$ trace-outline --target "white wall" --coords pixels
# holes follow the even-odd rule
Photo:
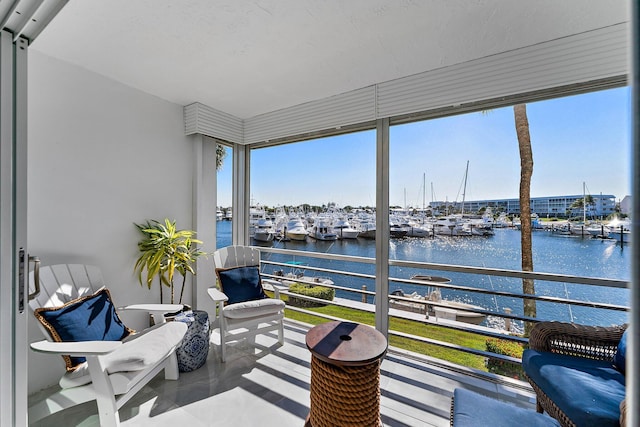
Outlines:
[[[192,228],[192,142],[184,135],[183,106],[170,103],[85,70],[33,51],[29,53],[28,168],[28,241],[30,254],[39,256],[43,264],[70,263],[94,264],[100,267],[117,306],[140,302],[159,302],[159,292],[156,286],[150,291],[139,285],[133,272],[139,235],[133,223],[153,219],[161,220],[166,217],[176,220],[179,228]],[[61,357],[45,356],[29,352],[29,393],[34,392],[57,382],[64,368]],[[30,341],[42,339],[34,321],[30,326]],[[185,302],[191,303],[191,289],[187,285]]]

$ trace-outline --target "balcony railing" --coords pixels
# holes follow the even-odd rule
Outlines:
[[[491,339],[527,346],[528,340],[522,333],[524,323],[557,320],[574,321],[574,309],[584,313],[596,313],[601,324],[624,323],[630,307],[626,305],[583,298],[569,298],[568,286],[572,286],[572,293],[590,295],[589,289],[627,289],[629,282],[622,280],[585,277],[557,274],[395,260],[390,260],[389,289],[397,288],[425,289],[417,295],[427,295],[433,288],[447,293],[448,302],[391,293],[385,295],[390,302],[388,314],[391,320],[388,333],[390,344],[411,349],[438,348],[447,352],[463,353],[494,361],[520,366],[521,358],[466,344],[466,337],[473,336],[484,340]],[[325,286],[335,290],[337,297],[331,301],[288,292],[285,287],[280,293],[287,298],[291,296],[320,305],[340,308],[338,317],[327,310],[306,309],[287,304],[288,313],[314,317],[317,321],[330,320],[372,321],[376,308],[375,276],[373,272],[376,260],[371,258],[260,247],[263,253],[261,270],[263,279],[293,282]],[[450,318],[453,311],[449,302],[467,299],[470,295],[483,296],[488,303],[483,306],[465,306],[456,310],[486,318],[491,327],[455,321]],[[419,274],[425,271],[457,275],[465,279],[448,282],[433,280],[422,280],[395,276]],[[534,300],[541,309],[537,317],[526,316],[522,313],[523,299]],[[537,288],[535,296],[514,290],[520,288],[522,279],[534,279]],[[303,277],[282,277],[277,270],[304,271]],[[473,284],[479,278],[488,279],[491,286],[479,287],[461,284],[460,280]],[[425,333],[412,333],[400,330],[405,323],[410,321],[416,331],[424,328]],[[324,268],[312,265],[320,261],[341,268]],[[502,280],[501,289],[495,289],[492,280]],[[557,318],[553,313],[565,313],[564,318]],[[333,284],[318,278],[331,277]]]

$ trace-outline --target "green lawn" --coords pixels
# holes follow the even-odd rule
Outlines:
[[[390,318],[390,329],[401,332],[480,350],[486,350],[486,337],[472,333],[452,330],[442,327],[428,325],[415,321],[404,319]],[[460,351],[423,343],[414,340],[391,336],[389,344],[393,346],[480,370],[487,371],[485,364],[485,358]],[[358,310],[328,305],[324,307],[305,309],[321,314],[328,315],[354,322],[370,325],[374,325],[374,314]],[[320,317],[285,309],[285,317],[314,325],[328,321]]]

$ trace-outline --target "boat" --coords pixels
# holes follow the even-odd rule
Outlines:
[[[391,222],[393,223],[390,223],[389,233],[391,238],[402,238],[406,236],[407,236],[408,230],[400,224]]]
[[[501,212],[498,217],[495,221],[493,226],[497,228],[508,228],[513,226],[513,224],[506,213],[505,212]]]
[[[457,218],[453,216],[442,216],[444,217],[439,217],[432,221],[433,233],[437,235],[448,236],[472,236],[471,232],[469,228],[465,228],[462,223],[458,222]]]
[[[331,241],[337,240],[338,238],[337,234],[329,227],[328,221],[324,218],[316,218],[314,224],[315,224],[312,228],[311,233],[309,233],[310,236],[318,240]]]
[[[606,239],[610,237],[610,233],[611,231],[609,227],[603,223],[593,223],[589,225],[584,229],[593,237]]]
[[[286,237],[292,240],[302,241],[306,240],[308,233],[304,224],[300,217],[290,217],[285,227],[285,233]]]
[[[429,293],[428,300],[438,304],[436,305],[428,305],[428,316],[434,316],[438,319],[444,319],[473,324],[477,325],[483,322],[486,318],[485,314],[464,310],[484,310],[484,308],[479,306],[457,301],[442,299],[440,290],[436,288]]]
[[[540,230],[544,230],[545,228],[544,224],[540,220],[539,215],[536,213],[531,213],[530,216],[531,223],[531,227],[532,231]],[[516,229],[521,230],[521,218],[515,218],[513,222],[513,225]]]
[[[404,231],[407,237],[420,237],[418,238],[430,237],[433,235],[431,226],[428,224],[418,223],[414,218],[409,215],[402,216],[392,216],[390,224],[392,232],[395,229],[402,231]]]
[[[460,223],[463,230],[469,233],[469,235],[476,236],[493,236],[494,232],[492,228],[492,224],[484,222],[482,218],[461,218]]]
[[[370,220],[368,221],[364,221],[359,223],[359,230],[358,237],[372,240],[376,238],[376,224],[374,220]]]
[[[422,225],[414,222],[410,222],[404,226],[407,231],[406,237],[421,237],[419,238],[429,237],[433,236],[432,228],[428,226]]]
[[[256,241],[269,242],[273,240],[276,234],[275,227],[273,223],[270,219],[264,218],[260,218],[254,226],[253,237]]]
[[[280,282],[283,287],[288,287],[295,283],[300,283],[323,285],[329,286],[334,285],[334,282],[330,279],[326,277],[314,276],[307,275],[304,268],[305,264],[303,262],[295,261],[291,261],[284,263],[292,266],[291,271],[287,272],[283,270],[278,270],[274,271],[273,275],[279,277],[276,280]]]
[[[553,234],[560,235],[567,235],[567,236],[572,234],[571,229],[569,224],[565,223],[561,223],[553,226],[551,230]]]
[[[352,227],[348,220],[344,217],[340,217],[336,219],[336,220],[333,226],[333,230],[337,235],[339,239],[357,239],[359,232],[356,228]]]
[[[394,291],[393,295],[408,297],[416,301],[396,300],[392,304],[390,299],[390,305],[395,308],[406,309],[413,311],[415,307],[419,305],[423,307],[424,312],[427,317],[434,316],[438,319],[444,319],[479,325],[487,318],[485,314],[466,310],[484,310],[484,308],[476,305],[462,302],[443,299],[437,284],[444,284],[452,281],[448,278],[439,276],[425,275],[418,274],[411,276],[411,280],[418,280],[428,282],[434,286],[429,288],[427,294],[423,296],[415,293],[406,296],[402,290]]]
[[[616,219],[611,221],[606,225],[609,229],[609,233],[608,237],[616,240],[622,244],[626,243],[630,243],[631,237],[631,221],[627,219],[624,220]]]

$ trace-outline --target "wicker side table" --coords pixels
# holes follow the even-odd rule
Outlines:
[[[387,349],[387,341],[380,332],[371,327],[355,323],[335,321],[317,325],[307,333],[306,344],[312,355],[311,378],[311,397],[310,412],[305,424],[306,427],[351,426],[366,427],[381,426],[380,413],[380,385],[379,371],[381,360]]]

